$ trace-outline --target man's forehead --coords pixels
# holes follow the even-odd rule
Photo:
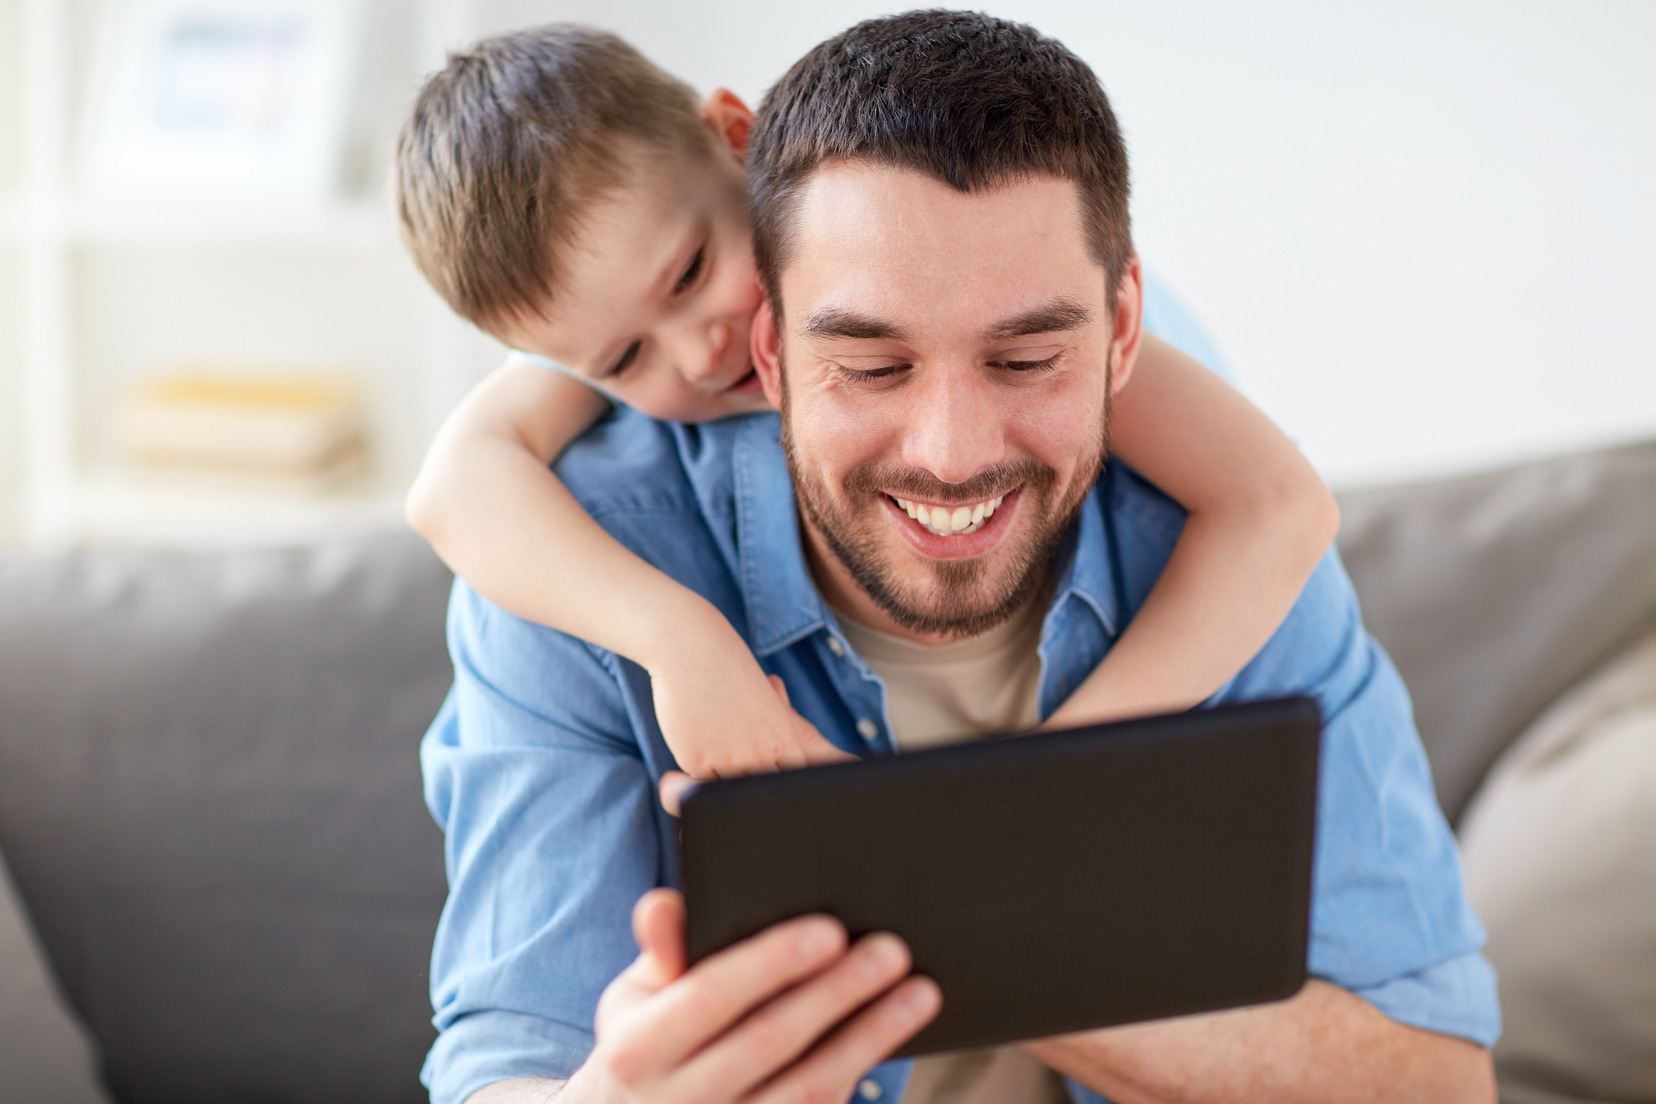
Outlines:
[[[929,173],[910,167],[878,160],[840,158],[826,161],[807,178],[794,212],[795,230],[852,229],[873,221],[898,224],[902,229],[918,229],[927,222],[967,222],[994,219],[1011,209],[1069,222],[1066,227],[1084,233],[1080,189],[1073,181],[1053,174],[1037,173],[1015,176],[963,191]]]
[[[923,288],[956,300],[996,300],[996,314],[975,319],[984,324],[1018,308],[1064,295],[1076,296],[1078,286],[1100,281],[1105,273],[1090,249],[1078,188],[1070,180],[1048,175],[1020,177],[997,186],[964,193],[928,174],[903,167],[865,161],[826,162],[805,185],[794,213],[790,245],[780,281],[786,316],[804,322],[820,311],[838,309],[879,316],[900,291],[910,297]]]

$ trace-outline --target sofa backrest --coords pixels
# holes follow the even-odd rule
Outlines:
[[[451,679],[442,632],[449,575],[411,535],[281,551],[195,554],[114,552],[0,561],[0,844],[65,992],[101,1047],[107,1081],[122,1104],[219,1104],[234,1101],[358,1103],[424,1100],[416,1074],[432,1037],[426,975],[434,926],[445,895],[441,836],[422,805],[417,746]]]
[[[1362,600],[1365,622],[1395,660],[1411,692],[1418,725],[1432,763],[1440,801],[1452,819],[1457,819],[1491,762],[1551,699],[1656,619],[1656,441],[1544,460],[1446,480],[1343,493],[1340,549]]]

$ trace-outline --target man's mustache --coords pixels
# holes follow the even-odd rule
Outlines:
[[[1006,494],[1022,486],[1048,487],[1056,482],[1057,472],[1050,467],[1028,457],[991,466],[960,482],[945,482],[926,470],[902,465],[874,464],[860,466],[849,473],[844,482],[845,490],[853,496],[883,494],[918,500],[938,505],[975,503]]]

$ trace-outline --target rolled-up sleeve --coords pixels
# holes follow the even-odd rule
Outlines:
[[[1471,952],[1432,966],[1355,992],[1394,1020],[1436,1032],[1464,1037],[1486,1047],[1492,1046],[1500,1033],[1500,1014],[1495,1003],[1496,979],[1492,966],[1480,953]]]
[[[1220,696],[1226,701],[1308,692],[1317,699],[1325,717],[1320,768],[1318,834],[1314,867],[1309,972],[1354,992],[1397,1021],[1493,1046],[1501,1027],[1494,971],[1479,953],[1485,934],[1465,895],[1456,842],[1434,796],[1427,760],[1415,729],[1408,695],[1394,665],[1363,627],[1355,594],[1335,553],[1328,554],[1278,633]]]
[[[444,831],[450,894],[435,938],[431,974],[434,1021],[440,1033],[421,1074],[435,1104],[458,1104],[487,1084],[516,1077],[566,1078],[591,1051],[593,1013],[602,988],[637,955],[630,933],[630,910],[639,896],[665,879],[662,816],[654,799],[652,772],[636,737],[621,661],[568,637],[510,616],[457,583],[450,609],[450,644],[455,666],[455,686],[421,746],[427,803]]]

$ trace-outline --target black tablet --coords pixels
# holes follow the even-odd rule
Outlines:
[[[1294,698],[958,745],[852,763],[711,782],[692,789],[682,805],[682,863],[689,957],[694,962],[786,918],[814,911],[837,915],[853,934],[891,930],[908,941],[917,971],[936,979],[944,995],[941,1013],[899,1053],[910,1055],[994,1045],[1098,1027],[1276,1000],[1296,994],[1306,977],[1320,719],[1314,701]]]

